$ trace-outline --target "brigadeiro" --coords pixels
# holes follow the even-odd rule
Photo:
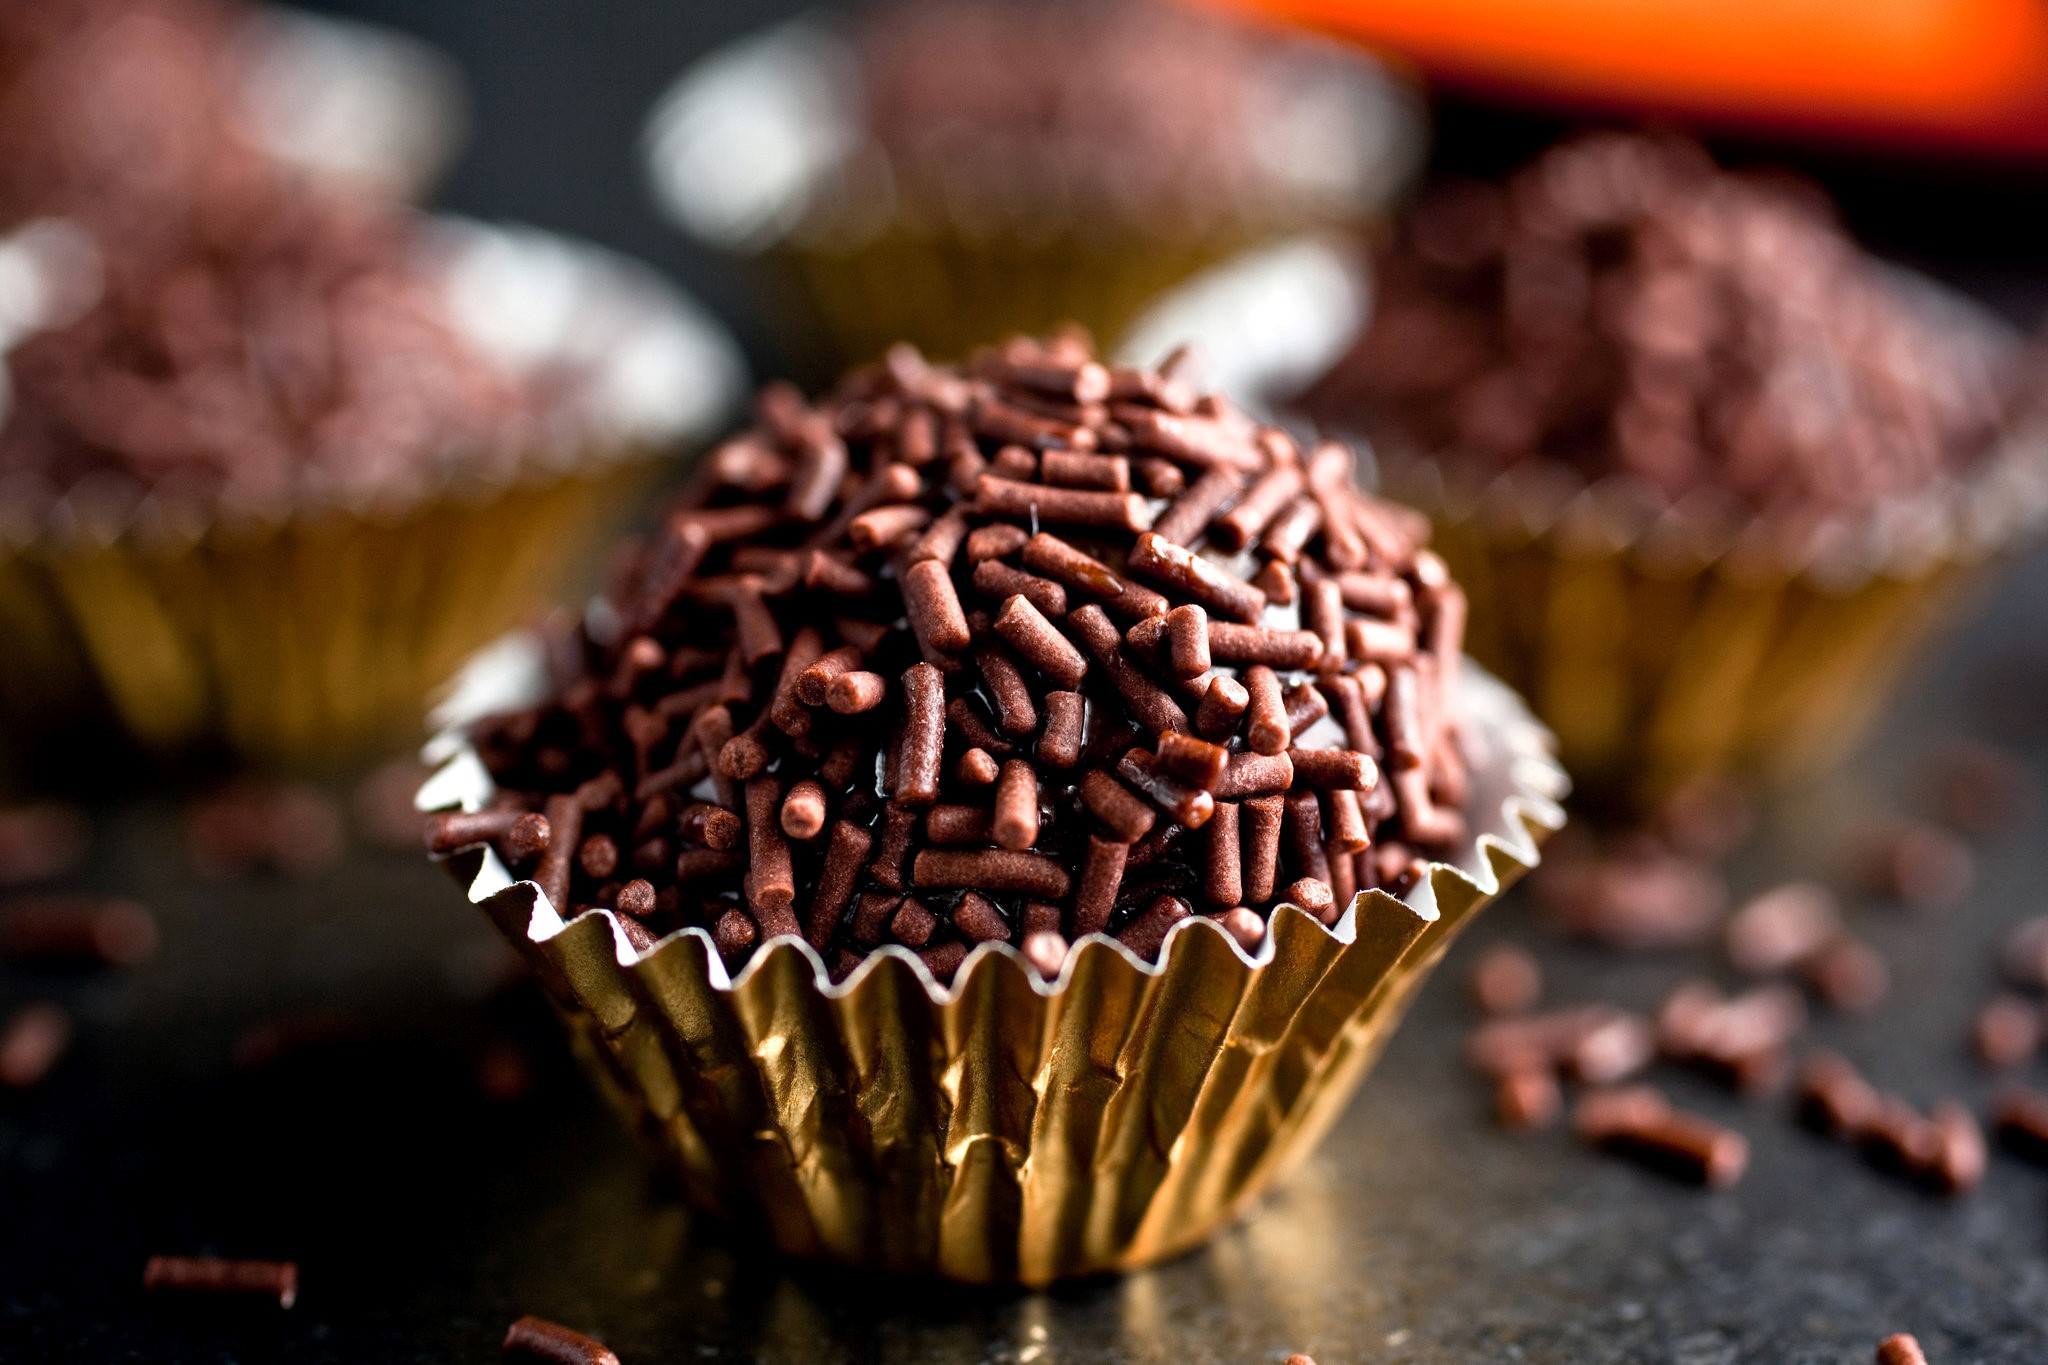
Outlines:
[[[429,838],[618,1067],[702,1199],[759,1204],[789,1249],[976,1279],[1039,1279],[1145,1262],[1207,1235],[1346,1092],[1405,994],[1458,923],[1535,859],[1534,840],[1558,821],[1545,737],[1502,687],[1460,662],[1464,601],[1414,513],[1358,492],[1343,444],[1303,445],[1196,388],[1178,361],[1156,370],[1104,366],[1074,332],[987,348],[952,369],[899,344],[814,404],[785,384],[761,391],[753,426],[720,446],[575,627],[534,646],[531,705],[507,706],[511,656],[495,654],[463,681],[474,722],[441,743],[451,762],[423,794]],[[1112,1188],[1134,1215],[1085,1233],[1067,1219]],[[834,1096],[825,1115],[797,1097],[811,1089]]]
[[[58,213],[104,224],[116,220],[125,234],[182,232],[200,217],[229,222],[250,179],[276,167],[338,187],[402,196],[424,189],[454,149],[461,117],[459,79],[445,58],[417,40],[374,27],[233,0],[39,0],[0,11],[0,219]]]
[[[574,573],[650,459],[711,422],[737,390],[737,361],[720,332],[647,272],[596,250],[534,233],[431,219],[309,172],[250,140],[227,58],[240,10],[165,0],[65,0],[0,20],[0,252],[9,298],[0,323],[7,379],[0,411],[0,632],[12,649],[0,688],[0,763],[45,761],[69,782],[117,778],[135,765],[100,761],[110,740],[158,759],[216,747],[283,762],[344,757],[417,723],[420,694],[477,645],[537,609]],[[498,554],[503,535],[545,524],[553,532],[518,558]]]
[[[650,175],[667,211],[695,237],[761,267],[766,307],[789,351],[829,375],[905,336],[935,355],[957,357],[990,337],[1079,319],[1110,345],[1152,297],[1219,260],[1311,230],[1347,228],[1379,212],[1419,159],[1419,99],[1384,69],[1357,53],[1160,0],[893,0],[838,24],[818,15],[746,38],[706,57],[683,75],[650,117],[646,148]]]
[[[1783,175],[1723,171],[1696,145],[1670,137],[1600,134],[1559,144],[1502,182],[1444,182],[1422,198],[1379,258],[1373,322],[1355,347],[1301,401],[1328,428],[1371,433],[1388,483],[1431,511],[1446,558],[1473,593],[1473,653],[1529,693],[1582,776],[1663,784],[1700,768],[1780,775],[1811,767],[1841,751],[1882,698],[1888,681],[1949,613],[1954,587],[2039,522],[2044,504],[2034,354],[2017,333],[1962,298],[1868,255],[1844,233],[1819,189]]]

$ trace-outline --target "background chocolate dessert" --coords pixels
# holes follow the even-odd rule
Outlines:
[[[0,42],[0,224],[13,285],[0,430],[0,617],[17,655],[0,688],[0,764],[81,788],[115,785],[146,766],[232,755],[289,764],[331,762],[413,723],[430,677],[590,572],[589,547],[638,486],[734,395],[737,365],[714,326],[645,271],[586,246],[430,218],[388,196],[395,186],[361,165],[347,171],[276,134],[253,88],[288,69],[290,25],[209,0],[66,0],[10,11]],[[553,525],[550,541],[485,571],[475,550],[524,522]],[[306,59],[309,104],[334,92]]]
[[[1391,462],[1436,456],[1447,478],[1478,488],[1512,465],[1555,463],[1590,485],[1626,475],[1668,505],[1734,502],[1750,514],[1808,525],[1867,517],[1883,506],[1938,494],[1983,461],[2040,393],[2041,358],[2001,319],[1872,258],[1842,231],[1824,191],[1787,175],[1723,172],[1699,145],[1679,139],[1596,134],[1555,146],[1502,182],[1446,181],[1425,192],[1376,261],[1374,317],[1355,349],[1300,398],[1302,408],[1326,423],[1370,427]]]
[[[899,338],[951,360],[992,337],[1080,322],[1108,349],[1147,301],[1191,274],[1237,253],[1316,230],[1345,231],[1375,216],[1414,166],[1417,128],[1413,98],[1398,76],[1330,45],[1147,0],[1092,4],[930,3],[908,0],[841,15],[828,10],[743,38],[685,69],[648,119],[647,175],[663,208],[688,234],[746,266],[757,284],[754,309],[779,325],[785,370],[821,382]]]
[[[1527,939],[1552,1005],[1602,1000],[1643,1016],[1703,959],[1681,948],[1637,956],[1521,932],[1534,905],[1502,905],[1420,997],[1358,1104],[1262,1215],[1198,1253],[1145,1274],[1033,1294],[952,1292],[794,1267],[736,1228],[649,1196],[642,1160],[585,1085],[531,988],[493,993],[494,937],[419,860],[416,828],[383,853],[392,815],[346,791],[256,786],[196,801],[21,812],[0,835],[15,885],[5,892],[7,1012],[60,1002],[71,1029],[40,1084],[0,1103],[0,1197],[16,1235],[0,1237],[1,1333],[13,1354],[107,1358],[492,1359],[512,1322],[536,1313],[603,1340],[627,1359],[997,1358],[1348,1359],[1869,1359],[1879,1338],[1910,1329],[1933,1359],[2038,1360],[2041,1175],[1994,1142],[1977,1192],[1940,1200],[1791,1122],[1792,1095],[1744,1099],[1693,1068],[1658,1070],[1672,1100],[1749,1138],[1749,1168],[1734,1188],[1709,1195],[1605,1157],[1562,1130],[1506,1135],[1491,1124],[1492,1092],[1460,1059],[1476,1012],[1459,988],[1479,949]],[[1821,878],[1846,897],[1841,914],[1891,968],[1888,1004],[1853,1018],[1814,1005],[1808,1035],[1917,1108],[1956,1094],[1989,1119],[2000,1074],[2039,1087],[2039,1068],[1994,1074],[1972,1059],[1972,1020],[1999,978],[2004,931],[2037,912],[2044,865],[2024,792],[2043,775],[2042,562],[2029,557],[1946,646],[1915,655],[1901,693],[1845,769],[1765,808],[1723,874],[1737,901],[1790,877]],[[330,0],[321,8],[408,27],[458,54],[474,83],[476,136],[446,180],[446,202],[471,214],[536,221],[660,263],[749,337],[759,373],[779,373],[769,320],[750,313],[728,262],[675,236],[646,196],[637,137],[649,107],[689,59],[800,7],[514,0]],[[1829,189],[1857,241],[1968,292],[2024,329],[2048,306],[2042,180],[2030,167],[1906,149],[1789,142],[1710,129],[1715,155],[1733,167],[1795,164]],[[1448,175],[1499,178],[1586,122],[1512,100],[1436,97],[1433,166]],[[139,1286],[150,1257],[207,1254],[300,1262],[298,1303],[173,1300]],[[1834,858],[1869,816],[1953,812],[1959,822],[1888,842],[1890,877]],[[29,952],[50,921],[14,913],[58,894],[106,897],[56,959]],[[1727,823],[1704,799],[1687,846],[1727,847]],[[41,1011],[22,1023],[21,1060],[54,1037]],[[1977,814],[1949,805],[1960,781]]]

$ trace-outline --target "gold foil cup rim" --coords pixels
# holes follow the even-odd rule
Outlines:
[[[972,948],[948,985],[936,980],[920,956],[896,944],[873,949],[843,981],[833,982],[823,957],[804,939],[788,935],[763,944],[734,977],[701,926],[684,926],[642,952],[628,942],[613,911],[596,907],[565,921],[536,882],[515,879],[493,850],[480,846],[450,859],[471,903],[488,910],[504,930],[538,947],[579,929],[586,922],[605,925],[620,970],[632,971],[681,942],[693,942],[714,990],[742,991],[753,977],[781,968],[772,959],[786,951],[799,954],[818,993],[831,1000],[852,996],[889,961],[903,965],[935,1005],[951,1005],[967,993],[972,976],[993,958],[1012,962],[1040,996],[1057,995],[1083,970],[1086,956],[1108,952],[1145,977],[1169,976],[1178,941],[1187,934],[1211,933],[1253,972],[1271,965],[1281,953],[1280,940],[1313,930],[1340,945],[1352,945],[1368,908],[1398,908],[1428,926],[1437,922],[1440,880],[1452,879],[1475,904],[1491,900],[1523,873],[1540,864],[1540,841],[1563,826],[1570,780],[1554,756],[1555,740],[1513,691],[1467,658],[1459,670],[1459,704],[1466,744],[1485,747],[1471,759],[1475,790],[1468,815],[1474,826],[1465,857],[1456,862],[1434,861],[1405,899],[1376,888],[1359,892],[1331,926],[1291,903],[1279,904],[1255,952],[1248,952],[1210,919],[1195,915],[1169,929],[1155,961],[1146,961],[1109,934],[1091,934],[1074,941],[1056,978],[1046,979],[1009,943],[983,943]],[[520,631],[483,650],[460,674],[433,718],[440,731],[422,752],[434,771],[415,798],[421,811],[482,809],[496,789],[465,731],[486,715],[532,703],[545,689],[539,644],[531,635]]]
[[[1988,561],[2048,526],[2048,418],[2017,424],[1971,471],[1854,515],[1798,519],[1759,514],[1710,489],[1673,502],[1659,497],[1635,477],[1616,473],[1592,481],[1562,462],[1543,460],[1511,466],[1480,481],[1464,477],[1455,451],[1415,452],[1383,439],[1376,445],[1355,434],[1343,437],[1372,455],[1382,488],[1447,523],[1474,522],[1492,538],[1526,542],[1550,538],[1567,555],[1623,558],[1650,577],[1678,578],[1710,571],[1759,586],[1795,580],[1831,596],[1846,596],[1875,581],[1915,582],[1945,568]]]
[[[451,500],[482,504],[521,484],[549,482],[582,469],[676,454],[709,440],[738,405],[748,378],[738,345],[715,318],[651,267],[594,244],[533,227],[436,215],[420,219],[416,252],[425,272],[442,281],[453,328],[513,378],[551,372],[575,376],[565,392],[545,403],[532,440],[503,455],[422,461],[428,475],[396,489],[300,489],[275,501],[235,503],[143,488],[120,475],[95,476],[65,490],[0,481],[0,547],[101,547],[129,539],[173,549],[195,544],[214,532],[254,536],[328,514],[395,526],[425,501]]]

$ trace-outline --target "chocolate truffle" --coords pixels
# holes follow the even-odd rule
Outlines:
[[[459,329],[419,223],[408,211],[372,196],[348,193],[278,159],[248,136],[239,59],[246,8],[213,0],[53,0],[0,15],[0,222],[40,221],[6,246],[38,279],[36,315],[11,319],[8,404],[0,437],[0,500],[14,522],[28,523],[66,497],[92,504],[80,510],[115,524],[144,499],[199,507],[184,523],[202,525],[221,507],[275,514],[305,505],[394,506],[468,474],[500,479],[534,443],[542,405],[533,380],[514,376]]]
[[[1288,74],[1305,83],[1308,73],[1283,61],[1315,49],[1267,31],[1158,0],[1060,0],[1025,6],[1001,0],[898,0],[869,9],[854,28],[861,118],[896,182],[909,194],[962,204],[974,217],[998,221],[1065,212],[1084,222],[1111,223],[1164,235],[1223,222],[1258,222],[1298,214],[1296,200],[1321,194],[1326,208],[1349,209],[1361,198],[1367,132],[1331,121],[1314,170],[1276,154],[1271,120]]]
[[[406,217],[311,191],[266,199],[229,239],[137,250],[117,239],[100,240],[98,298],[77,318],[30,336],[7,356],[13,403],[0,430],[0,481],[16,514],[58,501],[84,486],[116,511],[150,497],[159,503],[281,512],[302,505],[387,505],[437,490],[458,474],[505,477],[535,440],[538,395],[459,332],[448,310],[445,284],[424,266],[422,243]]]
[[[1587,483],[1619,475],[1666,505],[1706,493],[1738,517],[1765,514],[1817,521],[1914,498],[1966,473],[1992,448],[2021,397],[2027,356],[2016,334],[1959,298],[1867,256],[1841,229],[1821,192],[1787,177],[1724,172],[1696,145],[1670,138],[1603,133],[1557,145],[1502,184],[1445,182],[1421,200],[1380,262],[1374,322],[1356,349],[1314,388],[1303,404],[1329,427],[1367,428],[1392,457],[1435,455],[1455,481],[1542,461],[1576,470]]]
[[[1106,932],[1148,959],[1181,919],[1212,914],[1233,938],[1256,944],[1274,907],[1289,902],[1333,924],[1360,888],[1406,892],[1432,859],[1464,851],[1467,786],[1454,689],[1465,607],[1415,515],[1356,491],[1350,450],[1334,441],[1306,450],[1167,370],[1109,368],[1072,334],[987,348],[956,370],[899,345],[814,406],[785,384],[761,392],[756,425],[720,446],[651,536],[624,555],[608,595],[555,650],[555,692],[534,710],[487,719],[472,732],[504,809],[541,815],[548,837],[498,840],[498,853],[567,916],[596,906],[618,910],[637,944],[687,925],[707,929],[733,968],[776,935],[803,935],[841,975],[880,944],[903,944],[945,979],[976,943],[1014,942],[1045,971],[1078,936]],[[576,856],[602,839],[619,859]]]
[[[61,216],[125,239],[171,240],[232,229],[244,206],[279,169],[246,127],[240,57],[249,7],[229,0],[37,0],[29,4],[0,6],[0,221],[12,225],[34,216]]]

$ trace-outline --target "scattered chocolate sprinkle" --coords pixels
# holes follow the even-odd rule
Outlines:
[[[1653,1058],[1657,1042],[1649,1024],[1637,1016],[1608,1005],[1594,1004],[1529,1015],[1516,1015],[1493,1019],[1473,1030],[1466,1040],[1465,1057],[1478,1070],[1497,1077],[1532,1066],[1563,1071],[1589,1084],[1611,1084],[1639,1071]]]
[[[63,1009],[51,1003],[37,1002],[19,1008],[0,1027],[0,1086],[16,1089],[28,1089],[40,1084],[59,1062],[69,1046],[73,1031],[71,1018]]]
[[[1796,990],[1783,986],[1763,986],[1733,997],[1724,997],[1710,982],[1694,981],[1680,985],[1668,997],[1658,1017],[1658,1046],[1667,1057],[1698,1066],[1744,1092],[1773,1090],[1785,1078],[1788,1046],[1806,1024],[1806,1006]]]
[[[1581,1098],[1574,1111],[1573,1127],[1581,1138],[1618,1152],[1678,1178],[1716,1188],[1727,1188],[1739,1180],[1748,1162],[1748,1144],[1741,1134],[1704,1118],[1672,1107],[1660,1093],[1644,1085],[1615,1090],[1591,1092]]]
[[[2029,1060],[2037,1053],[2042,1040],[2043,1020],[2040,1008],[2029,1001],[2008,993],[2001,993],[1991,998],[1977,1013],[1972,1025],[1972,1039],[1977,1055],[1986,1065],[1998,1069],[2011,1069]]]
[[[1938,746],[1925,761],[1924,781],[1932,804],[1940,820],[1967,836],[1990,837],[2008,834],[2023,825],[2040,807],[2040,786],[2025,763],[2011,752],[1977,741],[1954,737]]]
[[[1546,922],[1559,932],[1627,949],[1644,949],[1698,944],[1710,933],[1728,903],[1727,889],[1719,873],[1707,864],[1677,855],[1651,840],[1635,840],[1603,856],[1549,859],[1531,880]]]
[[[1695,774],[1676,785],[1656,808],[1656,827],[1672,848],[1687,856],[1710,860],[1722,859],[1734,851],[1749,835],[1755,823],[1755,806],[1738,781],[1718,773]]]
[[[1790,882],[1764,892],[1744,904],[1729,919],[1724,928],[1724,940],[1730,963],[1739,971],[1754,976],[1769,976],[1789,971],[1821,951],[1841,930],[1840,904],[1826,888],[1811,882]]]
[[[1845,933],[1836,936],[1818,952],[1804,960],[1799,966],[1799,974],[1819,997],[1836,1010],[1849,1013],[1867,1012],[1882,1001],[1889,989],[1889,968],[1875,948],[1858,937]]]
[[[155,953],[159,939],[155,916],[144,906],[124,899],[54,894],[13,899],[0,908],[0,957],[21,960],[84,962],[128,968],[146,961]]]
[[[144,1290],[274,1298],[281,1308],[290,1309],[298,1295],[298,1266],[293,1262],[195,1257],[151,1256],[145,1267],[142,1281]]]
[[[0,809],[0,886],[20,885],[59,877],[77,867],[84,857],[91,835],[91,824],[81,809],[67,804],[48,802]]]
[[[1877,1112],[1880,1098],[1875,1090],[1846,1059],[1831,1051],[1816,1051],[1801,1067],[1798,1086],[1798,1114],[1802,1121],[1819,1132],[1852,1141],[1864,1131]]]
[[[1562,1094],[1554,1072],[1545,1066],[1519,1066],[1501,1075],[1496,1084],[1495,1112],[1502,1125],[1515,1130],[1530,1130],[1547,1127],[1556,1121],[1562,1109]]]
[[[1878,1094],[1857,1128],[1839,1130],[1839,1135],[1856,1144],[1873,1166],[1912,1181],[1936,1193],[1951,1195],[1967,1192],[1981,1181],[1987,1160],[1981,1127],[1967,1108],[1952,1100],[1940,1101],[1924,1116],[1898,1095]]]
[[[1525,950],[1512,945],[1498,944],[1486,949],[1474,963],[1469,980],[1474,1001],[1484,1013],[1491,1015],[1519,1014],[1533,1008],[1540,999],[1542,988],[1541,972],[1535,958]]]
[[[1905,1333],[1898,1333],[1884,1339],[1877,1347],[1875,1357],[1876,1365],[1928,1365],[1927,1358],[1915,1337]]]
[[[1880,821],[1861,833],[1854,845],[1856,869],[1864,886],[1871,892],[1923,910],[1943,910],[1955,907],[1966,897],[1975,881],[1975,858],[1957,837],[1931,824],[1896,817]]]
[[[293,876],[312,876],[328,868],[341,856],[345,846],[345,829],[337,804],[317,787],[302,783],[265,784],[252,781],[237,783],[191,805],[186,812],[186,840],[195,866],[206,877],[234,877],[270,870]]]
[[[542,1362],[546,1365],[619,1365],[619,1358],[601,1342],[550,1321],[532,1316],[519,1318],[509,1329],[502,1345],[504,1359]]]
[[[1967,1192],[1981,1183],[1987,1163],[1986,1148],[1981,1127],[1972,1113],[1956,1100],[1937,1101],[1930,1111],[1929,1121],[1935,1132],[1935,1156],[1922,1178],[1936,1192],[1952,1195]]]
[[[2048,988],[2048,916],[2036,916],[2023,921],[2008,932],[2000,951],[2000,962],[2006,978],[2015,985],[2038,990]]]
[[[1939,1136],[1932,1124],[1899,1095],[1880,1092],[1876,1104],[1861,1130],[1849,1135],[1872,1165],[1891,1174],[1914,1178],[1932,1167],[1938,1156]]]
[[[2048,1097],[2020,1086],[2007,1086],[1996,1100],[1994,1123],[1999,1136],[2009,1149],[2033,1162],[2048,1165]]]

